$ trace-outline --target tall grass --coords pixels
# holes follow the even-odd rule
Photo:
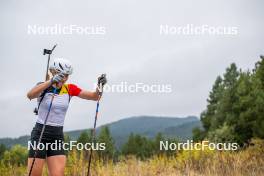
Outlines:
[[[150,159],[143,161],[139,160],[133,156],[124,156],[120,157],[118,162],[114,163],[112,161],[102,162],[95,154],[92,166],[92,176],[228,176],[260,176],[264,175],[264,140],[253,140],[254,145],[249,147],[248,148],[237,152],[219,151],[212,151],[208,150],[202,151],[195,150],[191,151],[180,151],[177,155],[168,157],[164,155],[155,156]],[[87,157],[84,153],[74,150],[69,153],[67,160],[67,164],[65,172],[65,175],[70,176],[81,176],[86,174],[87,170]],[[0,176],[16,176],[25,175],[26,171],[26,166],[21,166],[5,165],[1,162],[0,167]],[[46,167],[43,175],[48,175]]]

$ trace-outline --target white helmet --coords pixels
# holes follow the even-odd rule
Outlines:
[[[61,58],[56,58],[56,60],[55,58],[51,64],[50,63],[49,69],[53,69],[60,73],[69,74],[69,75],[72,74],[73,70],[73,68],[71,62],[65,59]]]

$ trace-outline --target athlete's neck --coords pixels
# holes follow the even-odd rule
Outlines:
[[[61,89],[62,88],[62,84],[60,83],[56,83],[52,84],[52,87],[57,89]]]

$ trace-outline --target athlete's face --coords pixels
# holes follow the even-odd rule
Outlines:
[[[58,87],[62,87],[68,79],[69,74],[68,76],[68,74],[63,74],[64,76],[62,80],[62,81],[57,84]]]
[[[63,74],[64,76],[64,77],[62,80],[63,85],[68,79],[69,75],[67,74]]]

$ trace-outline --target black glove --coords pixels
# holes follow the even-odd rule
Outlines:
[[[99,78],[98,76],[98,83],[97,83],[99,87],[102,86],[103,86],[107,83],[106,74],[102,74]]]

